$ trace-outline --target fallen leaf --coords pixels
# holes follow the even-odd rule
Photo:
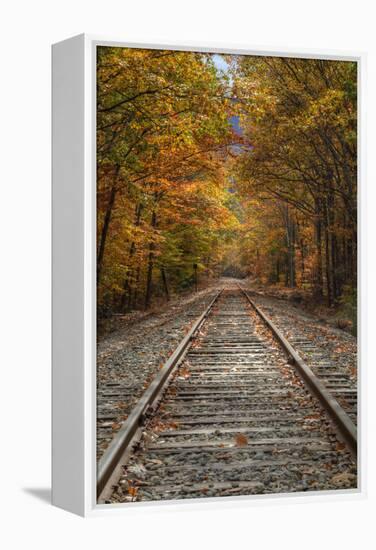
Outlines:
[[[337,486],[354,486],[356,483],[356,476],[357,475],[346,472],[342,473],[341,473],[334,475],[331,479],[332,483],[333,483]]]
[[[304,417],[305,420],[309,420],[320,419],[321,417],[320,413],[314,413],[316,414],[311,414]]]
[[[131,497],[135,498],[137,495],[138,491],[138,487],[135,487],[131,486],[129,487],[128,488],[128,492]]]
[[[244,434],[238,433],[240,434],[236,434],[235,439],[236,446],[242,447],[247,445],[248,443],[248,439]]]

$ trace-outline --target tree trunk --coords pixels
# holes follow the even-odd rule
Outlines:
[[[147,274],[147,279],[145,297],[145,309],[149,309],[150,305],[152,293],[152,278],[154,263],[154,251],[155,249],[154,236],[153,234],[149,247],[148,265]],[[157,212],[153,211],[151,221],[151,227],[154,229],[157,223],[157,218],[156,213]]]
[[[133,295],[132,297],[132,289],[131,287],[128,299],[128,309],[131,309],[131,305],[134,310],[137,306],[138,294],[139,290],[140,272],[140,265],[138,265],[137,268],[136,273],[136,277]]]
[[[285,287],[288,287],[289,285],[289,260],[288,253],[285,254],[284,267]]]
[[[337,239],[333,229],[332,228],[331,241],[332,273],[333,295],[334,303],[340,295],[340,291],[341,285],[340,278],[338,272],[338,254]]]
[[[111,189],[109,200],[107,205],[106,212],[100,238],[98,254],[97,261],[97,285],[99,284],[103,262],[106,241],[108,233],[111,217],[116,195],[116,187],[115,182]]]
[[[260,255],[258,247],[256,250],[256,271],[255,276],[256,274],[256,279],[259,280],[260,278]]]
[[[335,231],[336,224],[335,219],[335,204],[333,192],[329,190],[327,201],[327,212],[329,240],[330,270],[331,283],[332,291],[332,303],[334,304],[339,295],[338,263],[337,237]]]
[[[160,267],[161,274],[163,285],[163,286],[166,296],[167,301],[171,300],[170,299],[170,296],[168,286],[167,279],[164,267]]]
[[[323,295],[323,282],[322,241],[322,234],[321,203],[318,199],[315,202],[315,221],[314,225],[315,229],[316,255],[315,277],[314,280],[314,298],[321,299]]]
[[[305,256],[304,243],[303,239],[300,239],[300,243],[301,259],[301,284],[302,288],[305,282]]]
[[[128,306],[131,302],[130,297],[131,291],[131,281],[133,274],[133,269],[131,265],[132,258],[136,250],[136,244],[133,240],[129,249],[127,265],[128,263],[128,272],[123,285],[123,293],[121,299],[120,308],[122,312],[124,309],[128,297]],[[136,206],[135,216],[135,220],[134,224],[136,228],[140,225],[142,209],[143,207],[141,203]]]
[[[326,204],[325,207],[325,265],[326,285],[327,303],[329,307],[333,305],[332,278],[331,262],[330,243],[329,226],[328,213],[328,209]]]
[[[288,283],[290,288],[294,288],[296,286],[295,267],[295,224],[289,213],[289,207],[285,206],[284,216],[286,236],[286,241],[288,253]]]
[[[279,257],[277,257],[276,264],[276,282],[279,283],[280,277],[280,261]]]
[[[296,284],[296,277],[295,254],[295,225],[294,221],[290,219],[290,238],[289,261],[289,274],[290,288],[295,288]]]

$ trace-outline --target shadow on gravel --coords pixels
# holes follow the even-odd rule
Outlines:
[[[23,488],[23,491],[28,494],[42,501],[50,504],[51,502],[51,488]]]

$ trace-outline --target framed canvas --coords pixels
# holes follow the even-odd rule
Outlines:
[[[365,494],[364,387],[365,374],[361,359],[364,348],[364,258],[362,254],[364,189],[363,112],[364,55],[333,52],[271,51],[221,44],[135,44],[81,35],[52,46],[53,257],[53,504],[83,516],[151,506],[256,505],[267,497],[282,503],[294,500],[357,498]]]

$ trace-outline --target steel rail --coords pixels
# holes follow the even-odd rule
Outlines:
[[[357,429],[353,422],[337,401],[326,388],[283,335],[275,325],[253,301],[244,288],[238,285],[252,307],[279,342],[282,347],[289,358],[289,362],[294,365],[304,381],[309,390],[317,397],[336,425],[340,433],[344,439],[352,453],[357,456]]]
[[[202,314],[196,321],[171,355],[144,393],[107,448],[99,461],[97,471],[97,498],[99,498],[117,465],[123,454],[134,442],[135,436],[141,425],[145,417],[147,410],[155,406],[175,368],[180,364],[190,346],[192,340],[207,318],[223,290],[222,288],[216,295]]]

